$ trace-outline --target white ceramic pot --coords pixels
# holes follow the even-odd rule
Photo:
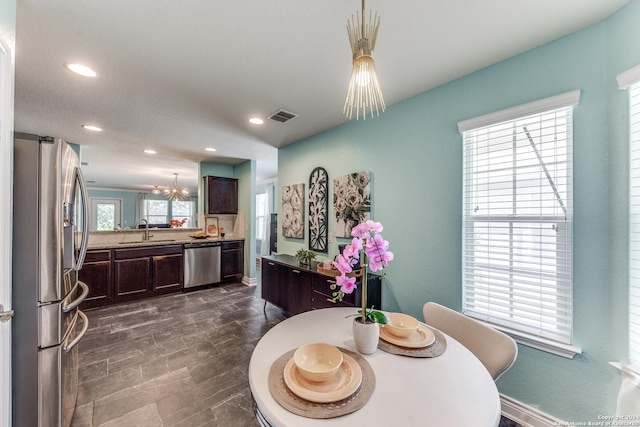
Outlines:
[[[373,354],[377,348],[379,337],[379,325],[376,323],[368,323],[364,324],[359,321],[361,316],[354,318],[353,325],[353,335],[357,351],[362,354]]]

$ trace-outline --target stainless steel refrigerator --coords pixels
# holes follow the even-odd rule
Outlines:
[[[77,279],[77,272],[82,266],[88,242],[88,200],[78,156],[69,144],[59,139],[17,133],[14,139],[13,236],[13,276],[12,287],[14,315],[12,323],[12,418],[14,426],[66,427],[70,425],[77,397],[78,381],[78,343],[88,328],[87,317],[78,307],[88,293],[88,286]]]

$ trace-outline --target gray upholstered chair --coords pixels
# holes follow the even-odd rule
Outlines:
[[[517,356],[517,345],[511,337],[487,325],[448,308],[433,302],[427,302],[423,308],[423,314],[426,323],[450,336],[465,346],[481,361],[495,381],[507,370],[511,367]]]

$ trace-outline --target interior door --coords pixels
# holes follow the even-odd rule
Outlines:
[[[10,398],[11,394],[11,322],[10,315],[12,306],[11,299],[11,253],[12,215],[12,173],[13,133],[13,81],[14,77],[10,49],[0,35],[0,195],[0,200],[4,201],[0,206],[0,239],[0,302],[4,315],[0,314],[0,368],[0,426],[10,426],[11,420]]]

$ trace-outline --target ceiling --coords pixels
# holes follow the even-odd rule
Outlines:
[[[208,0],[17,0],[15,131],[65,138],[82,146],[83,172],[92,187],[146,190],[169,184],[177,172],[181,184],[197,189],[197,161],[234,165],[251,159],[256,161],[258,181],[277,176],[277,148],[346,122],[342,109],[351,67],[351,54],[346,31],[346,20],[362,6],[358,0],[330,0],[216,1]],[[387,106],[598,22],[624,6],[629,0],[370,0],[366,6],[380,13],[381,23],[376,50],[376,64]],[[284,124],[269,120],[259,126],[248,123],[249,117],[266,117],[280,108],[300,116]],[[81,62],[99,73],[95,78],[80,77],[65,69],[63,63]],[[90,132],[81,127],[84,123],[99,126],[103,132]],[[143,154],[143,149],[155,149],[156,155]],[[217,152],[203,150],[212,146]]]

